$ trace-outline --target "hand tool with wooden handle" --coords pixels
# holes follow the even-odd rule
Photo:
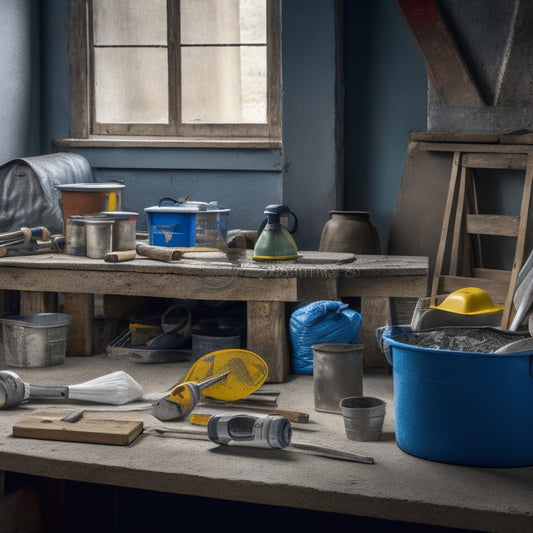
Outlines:
[[[220,249],[211,247],[168,247],[148,245],[141,244],[137,244],[136,249],[137,254],[151,259],[168,262],[181,259],[186,253],[207,252],[220,252]]]
[[[44,227],[37,227],[33,228],[23,227],[19,230],[0,234],[0,246],[8,246],[18,244],[27,244],[32,240],[39,240],[46,241],[50,240],[50,232]]]
[[[207,406],[228,409],[236,409],[256,411],[267,413],[271,415],[277,415],[282,416],[295,423],[309,423],[309,414],[304,412],[274,408],[266,406],[255,404],[251,402],[247,403],[243,402],[221,402],[204,398],[199,404],[199,406]],[[200,425],[204,425],[199,418],[193,418],[193,416],[201,417],[202,415],[191,415],[191,423],[195,423]]]
[[[170,394],[156,401],[152,405],[152,415],[161,420],[178,420],[184,417],[191,412],[198,403],[201,395],[201,391],[224,379],[230,374],[231,370],[205,380],[199,383],[191,382],[185,382],[174,387]]]
[[[115,251],[107,253],[104,257],[104,262],[109,262],[113,263],[134,260],[137,255],[135,250],[128,250],[126,251]]]

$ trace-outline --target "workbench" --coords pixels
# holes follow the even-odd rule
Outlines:
[[[227,524],[245,521],[247,529],[255,531],[400,531],[393,527],[397,522],[410,523],[403,531],[433,531],[414,527],[419,524],[492,532],[524,532],[533,530],[533,467],[515,468],[475,468],[438,463],[411,456],[400,450],[395,443],[393,377],[381,368],[364,371],[363,382],[364,394],[384,399],[388,403],[380,441],[358,442],[346,439],[341,415],[314,411],[313,376],[292,374],[283,384],[265,384],[265,390],[280,391],[278,407],[309,413],[309,423],[293,424],[293,440],[339,448],[374,457],[374,464],[346,462],[286,449],[278,450],[219,446],[206,439],[162,437],[148,434],[150,428],[194,427],[187,421],[160,422],[139,402],[117,407],[86,403],[84,417],[143,421],[144,432],[127,446],[76,443],[12,437],[12,427],[29,414],[51,409],[61,413],[79,408],[80,404],[59,400],[33,400],[10,410],[3,410],[0,419],[0,469],[5,475],[4,491],[0,501],[3,519],[22,520],[22,516],[7,514],[2,502],[15,501],[17,492],[9,490],[13,480],[28,475],[48,482],[43,498],[49,503],[56,489],[61,510],[62,497],[69,507],[63,509],[70,521],[64,531],[155,531],[159,517],[167,516],[166,530],[191,521],[198,521],[199,531],[234,531]],[[78,384],[121,368],[142,385],[146,396],[166,390],[185,376],[189,363],[142,364],[111,359],[105,353],[90,357],[69,357],[64,364],[51,367],[28,369],[12,368],[25,382],[40,385],[69,385]],[[278,521],[282,510],[295,513],[298,521],[290,526]],[[17,509],[26,509],[28,493],[22,491]],[[110,517],[108,511],[113,505],[121,515]],[[194,412],[204,412],[206,408],[197,407]],[[111,520],[102,525],[105,515]]]
[[[247,348],[261,355],[269,366],[269,382],[283,382],[290,373],[290,339],[286,303],[360,297],[363,322],[360,332],[360,340],[364,347],[364,362],[367,367],[387,368],[387,364],[376,341],[375,329],[389,324],[389,297],[419,298],[428,295],[428,262],[427,257],[378,255],[359,255],[325,252],[301,252],[298,261],[253,261],[252,250],[231,249],[224,260],[182,259],[170,262],[158,261],[139,256],[133,261],[113,263],[62,253],[0,258],[0,288],[20,291],[20,313],[24,314],[56,311],[58,292],[63,295],[63,311],[74,316],[66,355],[94,355],[93,329],[94,295],[162,297],[180,299],[247,301]]]

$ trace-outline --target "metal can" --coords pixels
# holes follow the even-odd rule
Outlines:
[[[79,215],[73,215],[68,217],[66,227],[66,250],[68,255],[86,256],[86,232],[85,228],[84,217]]]

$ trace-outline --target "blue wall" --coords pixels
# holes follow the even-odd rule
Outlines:
[[[335,0],[284,0],[282,4],[283,103],[283,150],[170,149],[142,148],[138,149],[72,148],[90,160],[96,180],[121,179],[126,183],[123,208],[143,212],[144,208],[156,204],[160,197],[189,195],[192,199],[206,201],[217,200],[232,209],[229,221],[231,228],[255,229],[261,221],[264,207],[269,203],[286,202],[299,217],[300,227],[295,237],[300,249],[317,249],[322,228],[331,209],[357,209],[370,211],[384,247],[397,196],[409,130],[426,128],[426,73],[395,1],[389,0],[345,1],[344,46],[336,49]],[[68,0],[3,0],[0,5],[2,65],[9,76],[0,78],[0,164],[12,158],[54,151],[52,139],[69,137]],[[344,53],[344,110],[339,96],[334,61],[339,50]],[[344,137],[336,135],[344,120]],[[11,62],[18,67],[12,71],[4,67]],[[146,221],[140,216],[139,230]],[[19,91],[12,90],[14,80]]]
[[[380,236],[382,249],[387,249],[389,227],[392,221],[408,143],[408,133],[415,130],[426,131],[427,87],[427,76],[423,62],[395,1],[389,0],[375,0],[371,2],[345,2],[345,37],[344,60],[345,90],[345,146],[344,209],[369,211]]]

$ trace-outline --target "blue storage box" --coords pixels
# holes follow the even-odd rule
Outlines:
[[[227,217],[230,209],[207,209],[208,204],[197,202],[185,202],[178,205],[162,205],[145,208],[148,224],[150,245],[169,247],[193,247],[197,246],[216,247],[226,244],[227,232]]]
[[[406,343],[406,328],[393,326],[382,329],[381,338],[384,347],[391,350],[383,352],[392,365],[395,409],[396,443],[404,451],[415,456],[435,461],[461,465],[491,467],[513,467],[533,465],[533,351],[502,354],[453,351],[421,347]]]

